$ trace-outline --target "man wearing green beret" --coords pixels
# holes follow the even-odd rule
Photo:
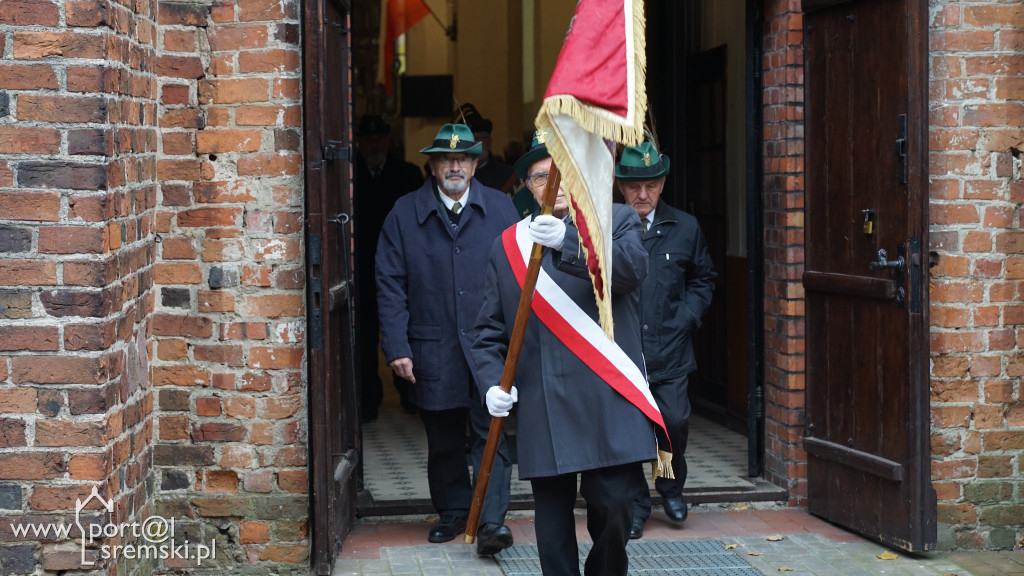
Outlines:
[[[428,482],[432,502],[440,517],[428,534],[428,541],[436,543],[450,541],[465,530],[474,490],[465,460],[466,430],[469,426],[473,468],[478,471],[491,419],[475,384],[475,368],[470,354],[476,318],[482,304],[484,276],[491,246],[502,231],[518,220],[512,201],[500,191],[485,186],[473,178],[481,148],[467,125],[445,124],[430,145],[420,151],[428,155],[431,178],[418,189],[398,199],[383,225],[376,252],[376,275],[383,350],[387,362],[396,374],[412,383],[412,392],[426,431],[428,450]],[[512,463],[502,437],[495,460],[477,531],[477,552],[486,556],[512,545],[513,535],[503,522],[508,508]]]
[[[676,524],[685,521],[688,511],[682,492],[687,473],[685,457],[691,408],[688,396],[688,375],[696,369],[691,336],[711,302],[716,274],[697,220],[691,215],[660,200],[670,168],[669,157],[659,153],[652,142],[644,142],[637,146],[625,148],[615,169],[616,183],[626,202],[637,211],[644,229],[643,244],[649,255],[649,271],[641,286],[641,329],[644,357],[651,391],[662,413],[671,444],[674,479],[658,477],[654,485],[662,497],[666,516]],[[644,524],[650,515],[652,500],[646,480],[638,489],[630,535],[634,539],[642,537]],[[665,445],[664,433],[658,428],[658,445]]]

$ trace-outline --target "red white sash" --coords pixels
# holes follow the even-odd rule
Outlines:
[[[541,268],[537,281],[531,308],[540,321],[571,351],[598,376],[661,428],[665,429],[664,420],[650,390],[644,374],[620,347],[606,335],[599,324],[587,314]],[[521,289],[524,283],[532,244],[527,231],[532,217],[527,217],[515,226],[505,230],[502,236],[503,245],[514,274]]]

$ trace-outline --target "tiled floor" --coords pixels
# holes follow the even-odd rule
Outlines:
[[[392,501],[413,501],[430,499],[426,479],[426,442],[420,417],[402,412],[395,399],[388,398],[381,407],[379,419],[363,426],[364,484],[375,502]],[[694,414],[691,420],[690,442],[686,453],[688,466],[687,491],[708,491],[728,489],[752,489],[754,485],[747,475],[747,441],[745,437]],[[530,492],[529,482],[519,482],[518,471],[514,469],[511,490],[513,495],[528,496]]]

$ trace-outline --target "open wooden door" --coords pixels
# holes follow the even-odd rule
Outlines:
[[[304,109],[306,208],[306,232],[310,441],[312,573],[329,576],[355,513],[356,492],[354,470],[358,460],[358,416],[353,368],[353,339],[350,301],[351,261],[350,246],[352,109],[349,8],[348,0],[308,0],[304,6]]]
[[[927,288],[927,0],[804,0],[806,108],[806,182],[805,255],[807,391],[805,448],[808,460],[808,507],[811,512],[885,544],[910,551],[933,550],[936,540],[936,497],[930,483]]]

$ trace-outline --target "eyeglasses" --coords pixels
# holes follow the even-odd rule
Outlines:
[[[473,160],[473,158],[468,156],[439,156],[434,158],[440,166],[446,168],[451,166],[457,163],[461,166],[469,165]]]
[[[550,174],[548,173],[536,173],[529,177],[530,182],[535,186],[538,187],[546,185],[548,179]]]

